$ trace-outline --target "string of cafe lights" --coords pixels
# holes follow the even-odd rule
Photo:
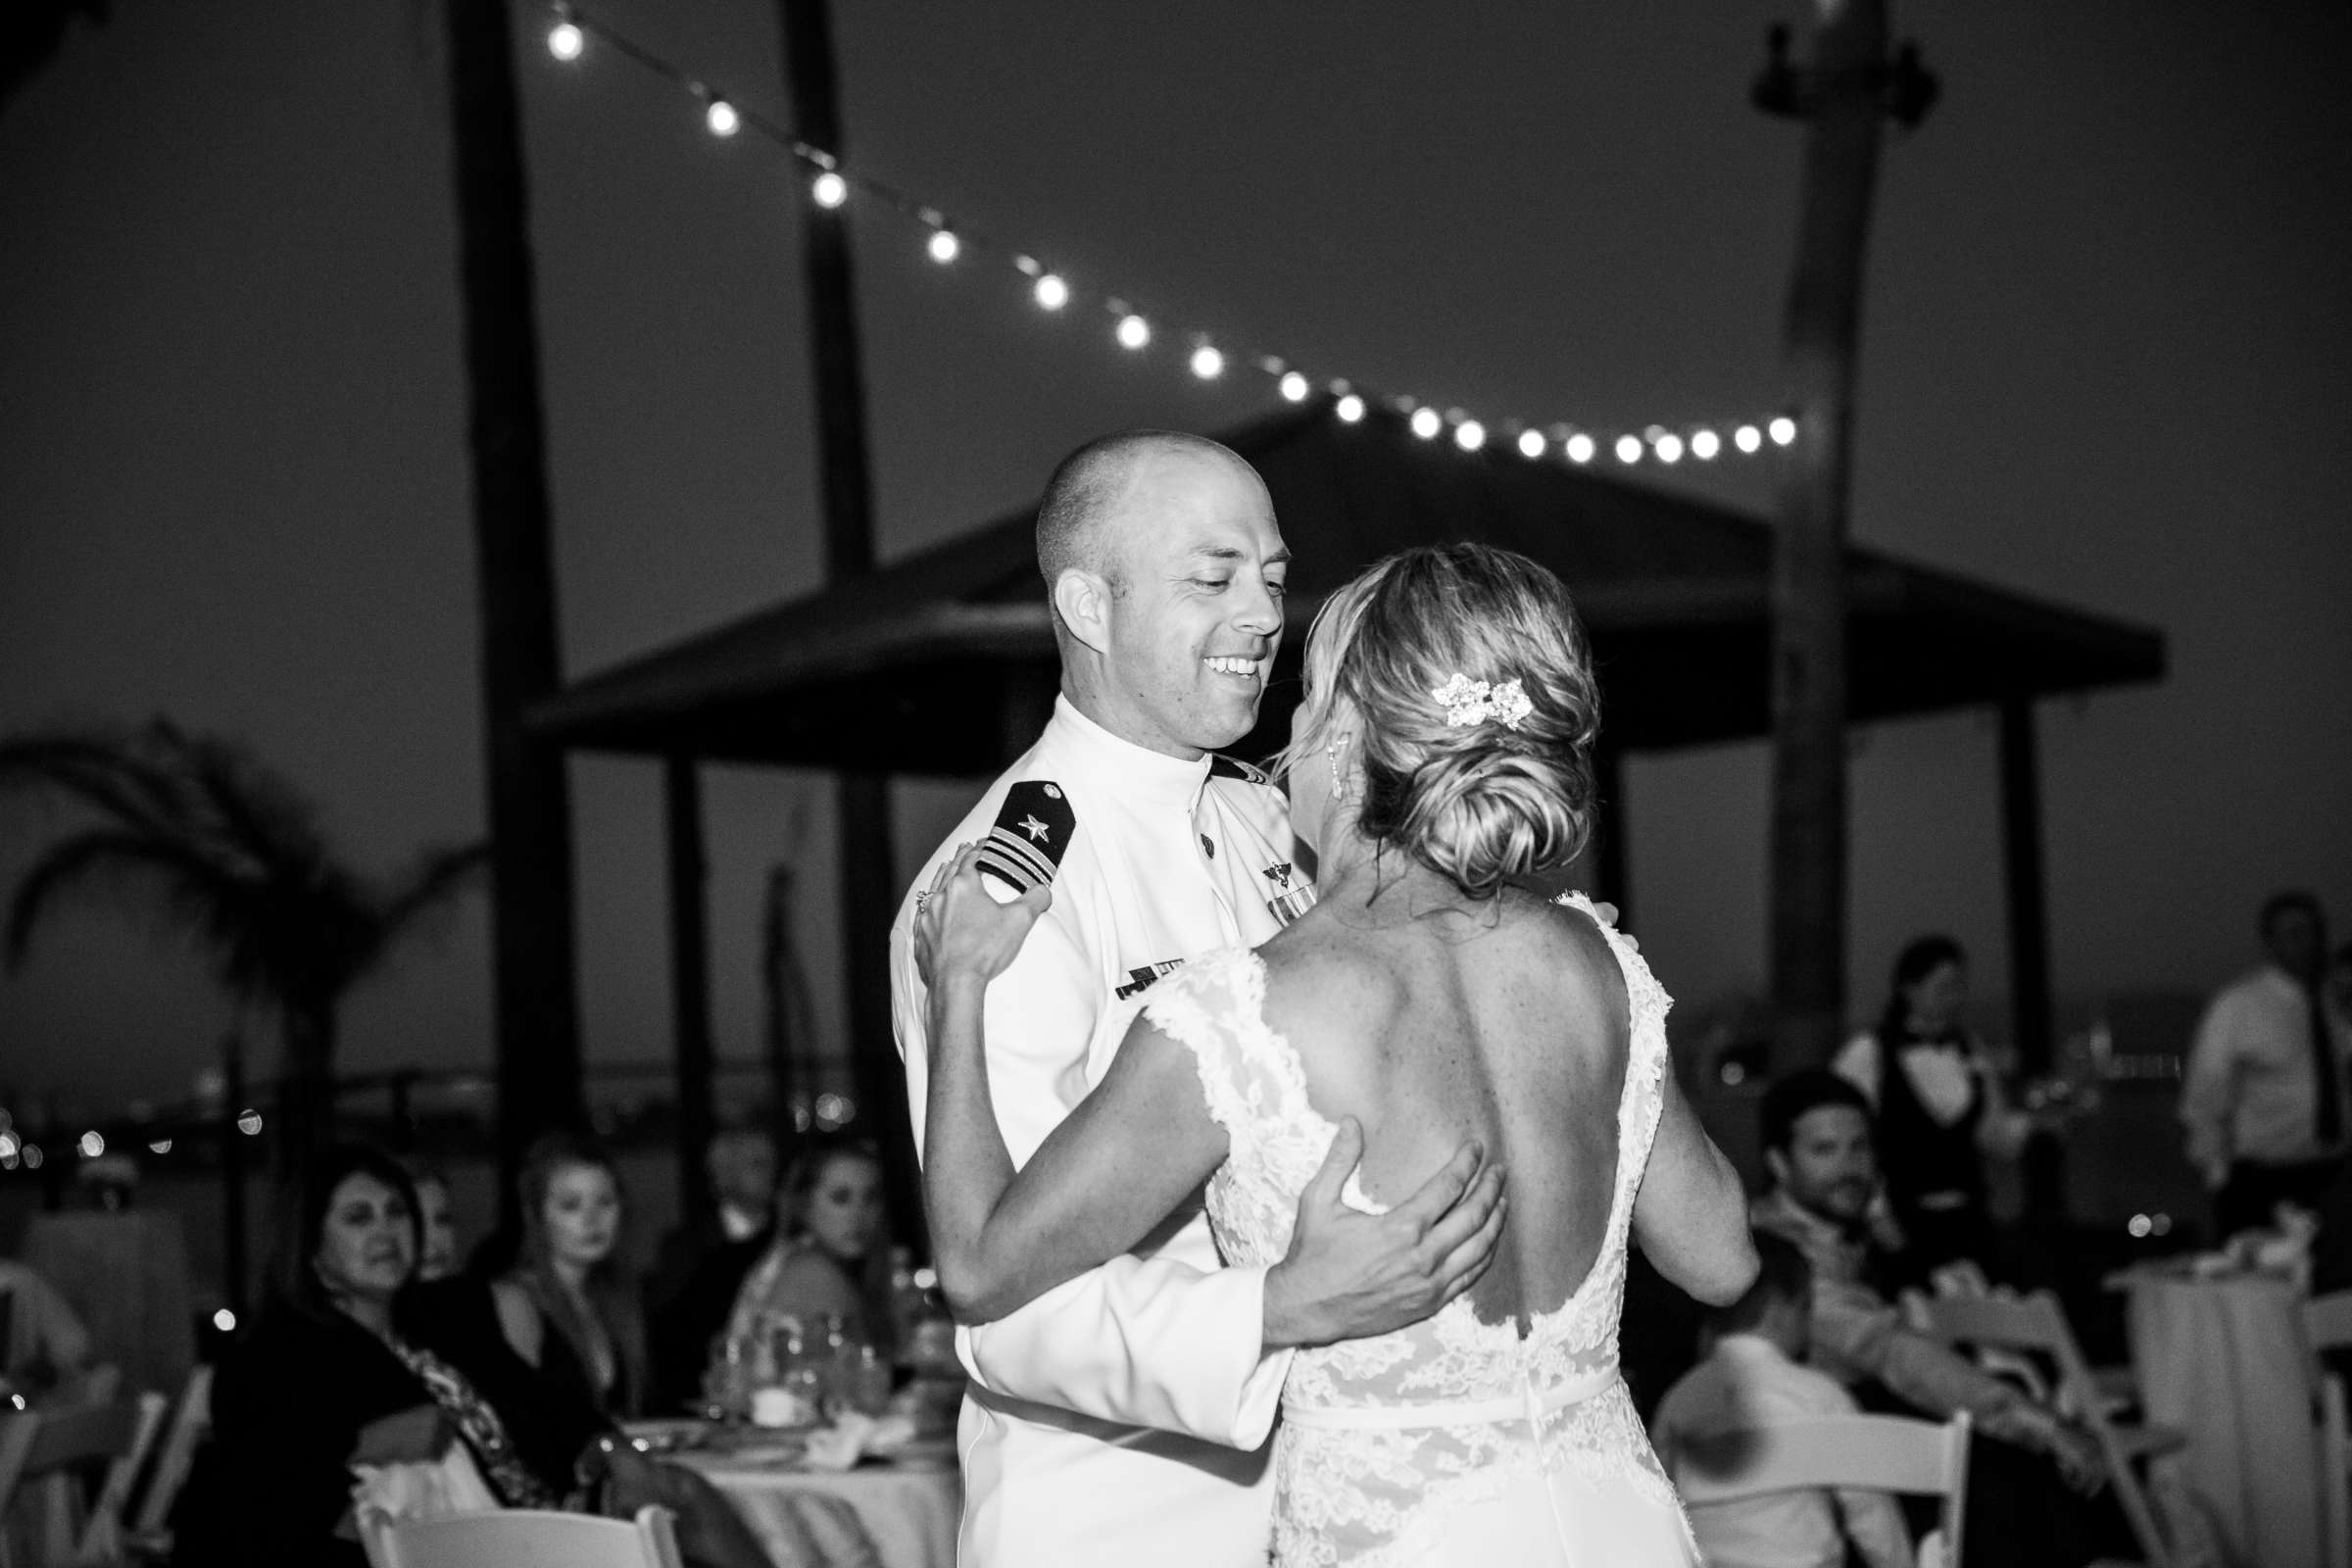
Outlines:
[[[1164,337],[1190,346],[1186,366],[1196,378],[1214,382],[1236,368],[1264,375],[1284,400],[1297,404],[1322,393],[1341,421],[1358,423],[1376,406],[1401,414],[1413,435],[1432,442],[1446,434],[1461,451],[1472,454],[1501,440],[1531,461],[1556,456],[1581,466],[1607,453],[1625,466],[1650,461],[1673,466],[1687,456],[1700,463],[1791,446],[1800,430],[1788,413],[1721,421],[1653,422],[1637,431],[1501,417],[1490,423],[1459,408],[1443,408],[1405,394],[1384,393],[1351,378],[1313,374],[1277,355],[1250,349],[1204,331],[1174,331],[1120,291],[1084,288],[1026,249],[1001,242],[884,181],[851,171],[829,150],[814,146],[566,0],[555,0],[547,8],[546,51],[559,63],[574,65],[605,48],[681,88],[698,103],[706,131],[723,141],[748,131],[773,144],[807,169],[806,197],[823,210],[840,210],[853,200],[899,214],[919,231],[931,262],[947,268],[977,258],[1005,262],[1024,278],[1036,309],[1053,316],[1077,308],[1098,310],[1108,319],[1110,340],[1122,351],[1140,354]]]

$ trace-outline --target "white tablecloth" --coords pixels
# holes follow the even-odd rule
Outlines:
[[[706,1476],[730,1499],[780,1566],[803,1568],[805,1557],[793,1544],[804,1539],[805,1521],[794,1514],[795,1499],[812,1494],[838,1499],[854,1509],[881,1568],[954,1568],[961,1499],[959,1476],[951,1463],[944,1468],[872,1463],[842,1473],[813,1473],[723,1454],[688,1453],[674,1456]]]
[[[2234,1276],[2206,1280],[2149,1274],[2126,1276],[2132,1359],[2147,1420],[2185,1432],[2188,1446],[2167,1463],[2180,1465],[2184,1485],[2204,1504],[2233,1568],[2323,1568],[2320,1449],[2313,1410],[2313,1384],[2300,1319],[2303,1293],[2288,1280],[2266,1276]]]

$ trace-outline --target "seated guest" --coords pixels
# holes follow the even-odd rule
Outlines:
[[[451,1190],[446,1174],[432,1164],[411,1161],[409,1165],[419,1205],[422,1243],[416,1273],[418,1283],[431,1283],[447,1279],[458,1271],[459,1245]]]
[[[1824,1069],[1789,1074],[1767,1091],[1762,1109],[1764,1156],[1773,1187],[1750,1205],[1753,1225],[1788,1239],[1804,1253],[1813,1275],[1807,1361],[1856,1394],[1863,1405],[1942,1420],[1965,1408],[1976,1422],[1966,1532],[1972,1543],[2005,1546],[2004,1563],[2080,1564],[2100,1555],[2094,1544],[2114,1539],[2122,1520],[2111,1507],[2091,1514],[2065,1492],[2092,1493],[2104,1484],[2103,1456],[2086,1431],[1951,1348],[1906,1327],[1897,1309],[1871,1282],[1867,1223],[1878,1181],[1868,1102],[1849,1081]]]
[[[743,1281],[772,1241],[776,1164],[773,1140],[755,1128],[721,1132],[705,1150],[705,1165],[715,1200],[710,1211],[690,1217],[663,1237],[646,1292],[651,1387],[647,1408],[668,1412],[697,1400],[713,1340],[723,1332]]]
[[[1757,1280],[1737,1302],[1709,1313],[1707,1327],[1713,1343],[1709,1354],[1667,1392],[1650,1423],[1652,1443],[1669,1476],[1679,1479],[1681,1464],[1702,1459],[1708,1446],[1742,1431],[1816,1417],[1856,1413],[1857,1406],[1838,1382],[1799,1364],[1806,1351],[1810,1331],[1811,1270],[1800,1250],[1780,1235],[1758,1231],[1753,1239],[1760,1264]],[[1845,1568],[1848,1543],[1865,1568],[1910,1568],[1915,1559],[1899,1506],[1885,1493],[1843,1490],[1783,1493],[1691,1506],[1688,1514],[1704,1561],[1712,1568]]]
[[[809,1332],[829,1317],[843,1318],[852,1336],[879,1349],[887,1361],[895,1349],[896,1331],[892,1311],[889,1240],[884,1231],[883,1172],[879,1152],[868,1143],[838,1137],[813,1139],[792,1165],[777,1193],[777,1237],[745,1280],[727,1324],[730,1337],[751,1334],[777,1317],[790,1317]]]
[[[519,1181],[522,1229],[515,1260],[492,1282],[492,1298],[504,1336],[516,1354],[565,1396],[584,1391],[597,1407],[614,1416],[636,1413],[646,1386],[644,1332],[637,1295],[624,1279],[616,1255],[623,1214],[617,1168],[604,1150],[581,1138],[557,1132],[539,1139],[527,1153]]]
[[[713,1136],[705,1151],[704,1161],[713,1204],[707,1212],[689,1216],[663,1236],[657,1251],[655,1275],[649,1286],[649,1306],[658,1310],[668,1303],[664,1292],[674,1292],[698,1272],[713,1253],[759,1240],[763,1246],[773,1222],[773,1197],[776,1179],[776,1153],[773,1140],[760,1129],[730,1129]]]
[[[486,1482],[509,1506],[554,1506],[554,1491],[518,1459],[503,1423],[461,1374],[394,1332],[394,1302],[413,1275],[420,1238],[416,1204],[407,1172],[388,1156],[354,1145],[328,1151],[310,1179],[289,1194],[263,1311],[219,1367],[213,1395],[213,1441],[205,1475],[189,1484],[210,1505],[192,1530],[190,1558],[203,1558],[199,1541],[217,1548],[220,1560],[243,1563],[365,1563],[358,1542],[337,1536],[351,1498],[350,1458],[371,1423],[438,1405],[466,1442]]]
[[[92,1337],[61,1294],[33,1268],[18,1262],[0,1258],[0,1377],[30,1402],[42,1402],[53,1394],[70,1395],[95,1362]]]
[[[1835,1071],[1858,1087],[1873,1108],[1885,1196],[1904,1241],[1903,1265],[1921,1280],[1942,1265],[1965,1258],[1990,1271],[1994,1248],[1984,1159],[2016,1160],[2034,1125],[2030,1116],[2010,1106],[1984,1044],[1965,1028],[1966,956],[1957,941],[1933,934],[1907,943],[1895,963],[1887,1002],[1875,1028],[1850,1041],[1834,1060]]]

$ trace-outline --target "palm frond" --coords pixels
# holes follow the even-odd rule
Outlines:
[[[160,740],[172,749],[181,773],[190,779],[231,845],[257,864],[278,874],[313,875],[326,858],[313,807],[291,786],[237,743],[216,737],[188,737],[161,719],[152,728]]]
[[[168,774],[143,756],[136,737],[91,731],[58,731],[0,738],[0,789],[54,789],[131,828],[164,837],[182,830],[186,816],[186,800]]]
[[[380,906],[382,921],[389,934],[397,935],[403,928],[467,891],[486,876],[491,862],[491,847],[486,840],[459,846],[436,846],[422,853],[412,866],[390,884]]]
[[[147,878],[155,882],[169,904],[184,916],[208,925],[220,919],[223,894],[234,895],[214,866],[174,843],[117,828],[98,828],[68,836],[49,846],[21,878],[10,898],[4,940],[5,960],[11,968],[21,961],[45,912],[62,897],[81,885],[104,878]]]

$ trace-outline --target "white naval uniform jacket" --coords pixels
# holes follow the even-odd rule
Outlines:
[[[981,1568],[1037,1568],[1102,1563],[1124,1568],[1233,1568],[1266,1561],[1273,1502],[1267,1445],[1290,1354],[1262,1349],[1263,1268],[1224,1268],[1197,1200],[1134,1251],[1060,1286],[1003,1320],[957,1333],[958,1351],[974,1382],[957,1430],[964,1488],[958,1561]],[[1261,776],[1227,761],[1174,760],[1117,739],[1060,698],[1039,742],[994,784],[913,881],[922,890],[959,843],[985,840],[1012,784],[1053,781],[1076,814],[1053,885],[1053,905],[986,997],[987,1055],[993,1102],[1014,1162],[1023,1163],[1103,1074],[1150,983],[1190,957],[1225,945],[1259,945],[1313,897],[1295,862],[1284,799]],[[927,1078],[925,996],[911,948],[911,891],[890,933],[894,1018],[920,1151]]]

